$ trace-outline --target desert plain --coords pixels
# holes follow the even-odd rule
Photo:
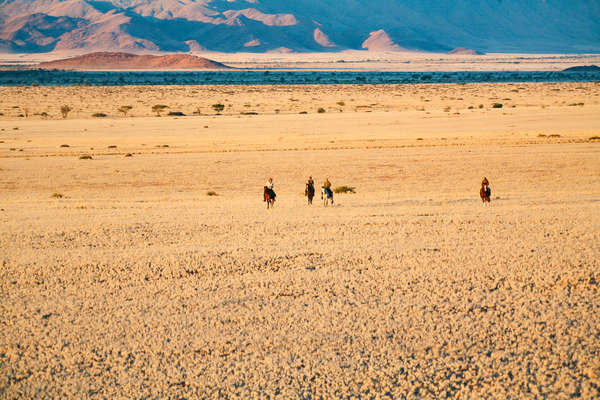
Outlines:
[[[387,398],[542,399],[599,398],[600,386],[600,84],[591,82],[525,84],[293,86],[1,87],[0,96],[0,398],[68,398],[383,399]],[[303,185],[310,174],[319,185],[327,177],[335,186],[352,186],[356,193],[336,194],[334,205],[324,206],[317,195],[312,206],[307,205]],[[272,176],[278,196],[274,209],[267,210],[262,198],[263,183]],[[492,202],[483,206],[478,193],[483,175],[491,181]],[[59,110],[64,104],[71,109],[64,119]],[[132,107],[126,114],[117,110],[126,104]],[[158,104],[168,106],[159,113],[152,107]],[[224,105],[218,116],[213,104]]]

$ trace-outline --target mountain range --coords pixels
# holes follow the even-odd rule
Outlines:
[[[82,53],[96,51],[159,52],[219,51],[224,52],[311,52],[362,49],[377,51],[420,51],[447,52],[455,48],[468,48],[483,52],[572,53],[600,52],[600,0],[318,0],[0,0],[0,52],[36,53],[66,50]]]

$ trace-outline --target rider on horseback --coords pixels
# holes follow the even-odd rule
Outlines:
[[[331,184],[328,178],[326,178],[325,182],[324,182],[322,187],[324,190],[327,196],[328,197],[332,199],[332,204],[333,202],[333,193],[331,189]]]
[[[312,176],[309,176],[309,178],[306,184],[306,191],[312,193],[313,196],[315,191],[314,186],[314,181],[312,178]]]
[[[272,178],[269,178],[264,187],[264,200],[262,201],[266,201],[266,197],[267,193],[269,194],[271,199],[274,201],[276,196],[276,195],[273,189],[274,186]]]

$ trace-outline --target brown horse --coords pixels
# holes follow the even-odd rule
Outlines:
[[[486,203],[490,203],[490,199],[491,191],[489,187],[489,186],[482,182],[481,188],[480,191],[480,196],[484,205]]]
[[[275,199],[272,194],[273,194],[273,192],[265,186],[264,189],[264,199],[267,204],[267,209],[272,208],[274,207],[274,203]]]

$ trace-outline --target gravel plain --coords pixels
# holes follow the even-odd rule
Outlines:
[[[558,126],[560,139],[541,139],[529,130],[506,129],[507,137],[495,140],[484,125],[450,145],[421,133],[406,146],[386,147],[386,140],[370,137],[349,147],[316,150],[280,148],[262,152],[234,147],[232,137],[216,137],[235,151],[203,151],[174,146],[172,139],[196,144],[197,126],[234,123],[230,120],[188,119],[195,130],[158,139],[132,126],[129,131],[103,131],[105,122],[94,120],[54,121],[44,133],[38,122],[4,121],[3,126],[19,123],[20,130],[2,131],[0,221],[0,398],[59,398],[398,399],[402,398],[517,399],[600,398],[600,145],[575,126],[600,127],[592,117],[577,125],[581,108],[566,106],[555,110],[567,126]],[[356,188],[356,194],[336,194],[334,206],[305,205],[303,181],[309,176]],[[339,133],[326,131],[330,116],[312,115],[306,122],[318,147],[340,139]],[[262,182],[273,175],[279,200],[269,212],[262,201]],[[492,203],[484,207],[479,198],[479,184],[484,174],[491,181]],[[268,135],[259,128],[271,120],[245,118],[248,134]],[[139,150],[153,139],[173,145],[167,149]],[[368,113],[360,118],[373,124],[392,117]],[[17,142],[26,148],[22,155],[5,149]],[[511,116],[498,115],[486,117],[492,126]],[[87,133],[69,133],[72,126],[87,126]],[[78,159],[84,147],[94,158]],[[118,146],[114,154],[106,150],[107,142]],[[279,143],[274,133],[264,145]],[[433,130],[436,136],[452,117]],[[155,119],[176,124],[183,120]],[[72,145],[59,150],[58,142]]]

